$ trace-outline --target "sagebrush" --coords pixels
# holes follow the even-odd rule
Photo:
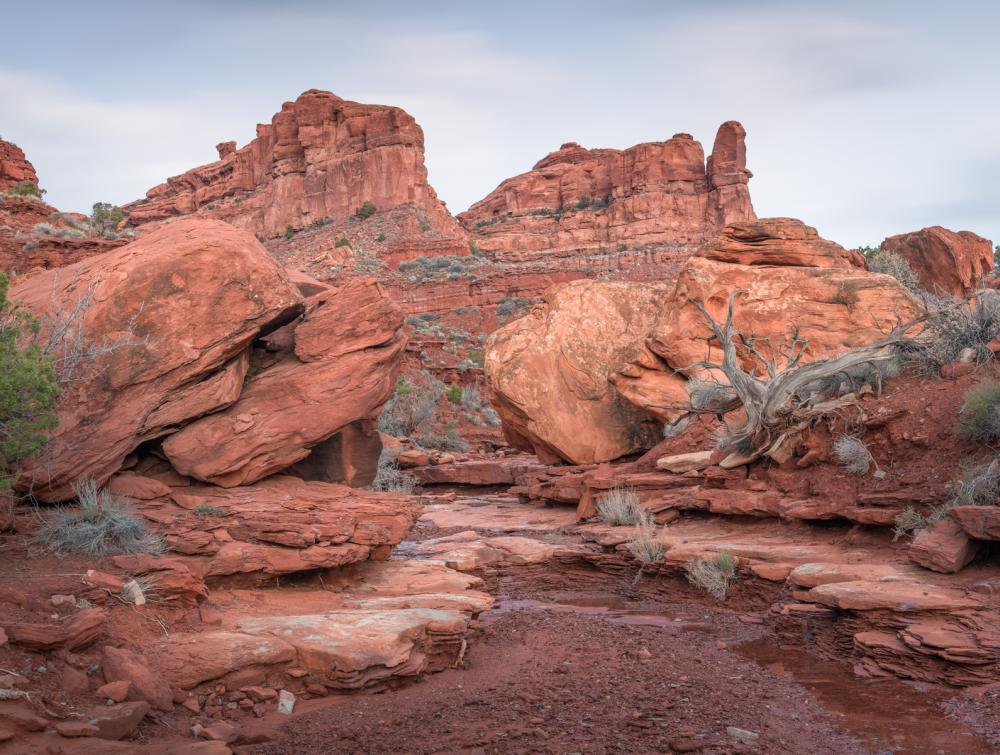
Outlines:
[[[960,436],[979,443],[988,443],[1000,440],[1000,383],[988,378],[970,389],[958,414],[957,421],[957,429]]]

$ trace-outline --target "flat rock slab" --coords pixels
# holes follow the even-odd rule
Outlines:
[[[982,608],[982,602],[962,591],[933,585],[902,581],[894,582],[850,581],[825,584],[812,588],[808,594],[811,600],[832,607],[850,610],[887,610],[897,612],[952,611]]]
[[[573,550],[566,546],[547,543],[534,538],[513,536],[484,537],[472,529],[449,536],[420,542],[408,549],[408,554],[416,558],[430,558],[442,560],[449,567],[462,571],[472,571],[487,565],[521,565],[543,563],[558,553]]]
[[[421,484],[428,485],[438,484],[488,486],[499,485],[514,485],[520,475],[546,468],[532,456],[520,455],[519,456],[493,459],[472,460],[447,464],[416,466],[409,470]]]
[[[511,497],[508,501],[483,505],[473,505],[472,501],[461,500],[447,504],[432,504],[426,507],[419,521],[442,529],[458,527],[480,530],[493,530],[511,532],[521,530],[554,531],[573,526],[576,520],[575,511],[566,508],[544,507],[521,504]]]

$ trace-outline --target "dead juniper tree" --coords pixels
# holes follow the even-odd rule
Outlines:
[[[879,342],[852,350],[835,358],[821,359],[801,364],[809,342],[794,328],[788,341],[771,359],[760,351],[753,336],[740,333],[733,324],[734,304],[739,291],[730,295],[725,323],[718,323],[700,302],[692,301],[710,328],[713,340],[721,345],[722,355],[719,361],[701,360],[678,371],[683,373],[700,366],[705,373],[689,383],[689,403],[682,405],[650,405],[650,408],[681,410],[684,414],[675,422],[682,422],[694,414],[724,415],[740,408],[745,416],[735,425],[726,427],[719,439],[719,447],[728,452],[720,466],[733,468],[767,456],[781,463],[789,458],[803,431],[822,418],[827,417],[856,402],[855,391],[864,383],[874,384],[877,392],[896,359],[898,349],[912,341],[904,335],[920,320],[898,325]],[[752,361],[752,368],[746,368],[741,360],[741,352]]]

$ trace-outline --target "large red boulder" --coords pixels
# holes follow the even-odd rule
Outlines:
[[[955,232],[939,226],[932,226],[919,231],[892,236],[882,242],[879,249],[900,255],[908,262],[917,275],[922,288],[932,293],[941,293],[963,297],[975,291],[994,268],[993,247],[990,241],[970,231]]]
[[[654,445],[659,436],[658,425],[620,399],[607,377],[637,357],[670,289],[668,285],[579,280],[553,287],[545,295],[545,302],[526,315],[493,333],[486,344],[485,369],[490,397],[503,422],[505,437],[513,446],[534,452],[545,462],[567,461],[577,464],[605,461]]]
[[[373,418],[393,392],[406,342],[402,313],[374,279],[356,279],[310,297],[304,319],[288,328],[291,342],[274,354],[255,354],[254,363],[263,369],[252,371],[238,400],[227,408],[194,421],[165,440],[163,450],[174,467],[183,474],[224,487],[246,485],[304,460],[312,450],[358,421]],[[373,473],[380,446],[375,435],[369,468]],[[324,445],[319,451],[339,455],[334,463],[343,466],[343,453]],[[310,478],[330,479],[312,470]],[[344,470],[345,479],[359,479]]]
[[[815,230],[794,219],[778,218],[731,225],[684,263],[673,292],[649,334],[645,351],[627,368],[611,378],[621,395],[666,422],[675,419],[681,412],[656,405],[678,405],[684,378],[706,377],[700,362],[721,360],[721,345],[714,341],[709,325],[694,303],[698,301],[717,322],[724,322],[730,294],[737,291],[734,324],[743,335],[754,338],[757,350],[781,364],[781,354],[795,334],[805,341],[802,362],[835,356],[853,348],[882,340],[888,327],[917,317],[920,304],[895,278],[866,272],[853,254],[834,243],[820,238]],[[754,368],[754,357],[744,349],[741,354],[746,368]]]
[[[40,457],[31,462],[20,484],[42,500],[57,501],[71,498],[73,482],[89,477],[102,484],[120,468],[126,456],[144,442],[169,434],[183,423],[231,404],[239,397],[248,365],[247,352],[250,343],[263,333],[292,319],[302,308],[302,296],[286,274],[252,235],[215,220],[192,219],[166,224],[123,247],[69,266],[16,280],[9,295],[42,320],[45,339],[61,327],[68,332],[55,350],[58,370],[65,384],[58,405],[59,423]]]

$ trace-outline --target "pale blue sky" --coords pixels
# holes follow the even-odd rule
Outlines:
[[[853,2],[451,2],[136,2],[3,3],[4,44],[0,52],[0,135],[21,145],[35,164],[50,201],[63,209],[84,210],[97,200],[125,203],[167,177],[213,159],[217,141],[252,139],[255,126],[307,88],[328,89],[347,99],[402,106],[424,126],[430,182],[455,213],[568,140],[592,147],[623,147],[690,131],[709,149],[719,122],[737,118],[747,127],[752,199],[759,214],[799,217],[842,244],[878,243],[884,236],[935,224],[974,231],[1000,242],[1000,58],[1000,2]]]

